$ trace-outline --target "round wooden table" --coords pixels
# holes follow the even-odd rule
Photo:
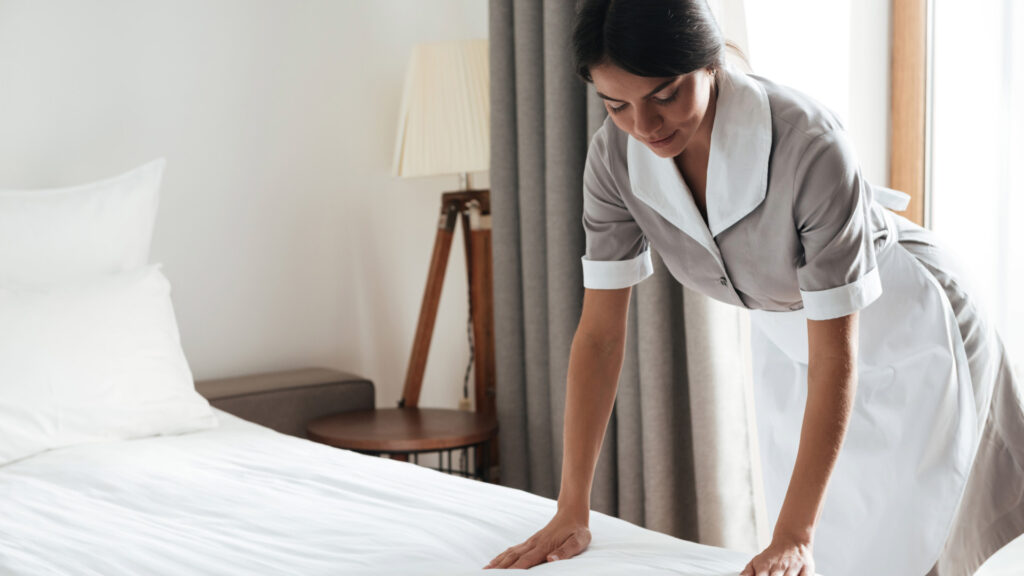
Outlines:
[[[390,458],[407,461],[412,454],[414,464],[418,462],[418,454],[430,452],[439,452],[438,470],[486,480],[488,445],[496,436],[498,425],[494,417],[468,411],[432,408],[384,408],[372,410],[345,412],[314,419],[306,425],[309,439],[336,447],[377,455],[388,454]],[[453,451],[462,450],[464,455],[469,448],[474,449],[476,473],[468,471],[468,455],[462,471],[453,469],[451,461]],[[449,456],[447,470],[443,465],[445,453]]]

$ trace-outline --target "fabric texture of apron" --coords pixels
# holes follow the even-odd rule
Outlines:
[[[899,217],[885,209],[889,235],[877,255],[883,295],[859,313],[859,340],[856,396],[844,444],[833,471],[815,535],[814,554],[819,572],[826,576],[863,575],[926,575],[941,553],[965,488],[980,436],[976,395],[957,318],[946,293],[932,274],[899,241]],[[751,311],[755,404],[767,510],[773,529],[784,499],[797,454],[807,390],[808,359],[807,320],[803,310],[784,312]],[[892,210],[905,208],[905,194],[875,186],[875,201]]]

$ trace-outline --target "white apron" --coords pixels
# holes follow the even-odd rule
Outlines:
[[[849,427],[826,493],[825,504],[815,532],[813,551],[819,573],[825,576],[917,576],[926,574],[940,555],[965,486],[978,441],[977,415],[964,345],[950,301],[934,277],[898,241],[898,227],[887,210],[889,239],[877,255],[883,295],[860,312],[857,389]],[[755,404],[768,516],[772,532],[785,496],[796,457],[806,397],[808,348],[804,310],[788,312],[751,311]],[[902,209],[901,193],[876,187],[876,201],[889,208]]]

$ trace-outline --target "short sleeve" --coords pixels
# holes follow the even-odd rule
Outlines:
[[[648,240],[622,201],[609,167],[609,153],[605,128],[601,127],[593,136],[586,159],[583,180],[583,209],[582,222],[585,234],[586,253],[582,257],[583,283],[586,288],[599,289],[618,289],[635,285],[653,273],[653,268]]]
[[[878,271],[870,218],[870,198],[867,183],[862,179],[854,150],[845,133],[840,128],[820,135],[809,145],[796,175],[797,188],[794,203],[794,215],[803,252],[797,270],[797,279],[806,314],[809,319],[822,320],[844,316],[866,307],[882,294],[882,287]]]

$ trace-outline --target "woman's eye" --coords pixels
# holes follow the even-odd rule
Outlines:
[[[676,98],[678,94],[678,90],[666,97],[660,98],[653,98],[654,101],[660,104],[665,104],[673,102]],[[623,104],[617,107],[608,106],[609,111],[613,113],[617,113],[623,110],[626,106],[626,104]]]
[[[656,101],[663,104],[665,103],[669,103],[675,100],[678,93],[677,91],[666,97],[662,98],[655,98],[655,102]]]

